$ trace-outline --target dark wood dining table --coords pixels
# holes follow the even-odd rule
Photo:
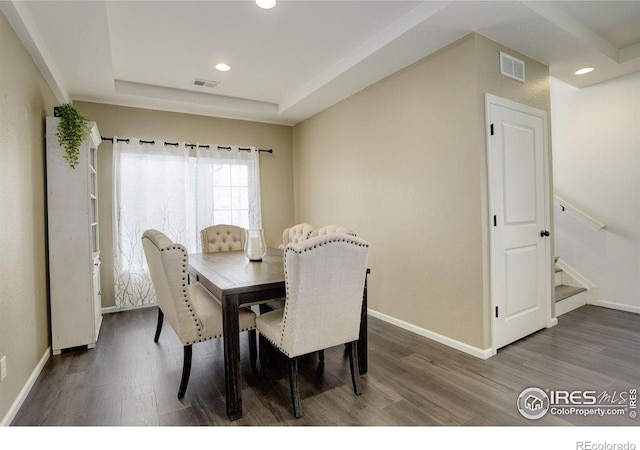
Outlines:
[[[226,402],[227,416],[230,420],[236,420],[242,417],[242,400],[241,396],[242,380],[240,357],[239,324],[238,315],[240,306],[256,305],[285,297],[285,282],[283,258],[283,251],[278,249],[269,249],[261,262],[250,262],[243,251],[189,254],[189,273],[216,297],[221,301],[223,318]],[[368,370],[367,362],[367,283],[365,278],[358,349],[360,372],[364,375]],[[367,274],[371,272],[367,268]]]

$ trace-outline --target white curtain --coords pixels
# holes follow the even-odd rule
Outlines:
[[[176,145],[157,140],[152,144],[135,139],[120,142],[114,136],[113,153],[114,195],[114,256],[115,308],[127,308],[155,303],[155,297],[142,246],[141,237],[145,230],[153,228],[165,233],[171,239],[184,245],[191,254],[200,251],[200,230],[209,226],[219,224],[229,224],[247,228],[261,228],[259,153],[255,148],[196,145],[190,156],[189,148],[183,142]]]
[[[144,231],[151,228],[159,230],[175,241],[187,245],[193,232],[189,226],[189,218],[192,217],[193,204],[190,185],[189,153],[183,142],[173,146],[157,140],[153,144],[141,143],[139,139],[130,139],[126,142],[118,142],[114,136],[113,154],[114,174],[114,252],[115,304],[117,308],[122,308],[145,305],[156,301],[142,246],[141,237]]]
[[[199,146],[196,152],[196,165],[194,186],[196,190],[196,229],[201,230],[209,226],[219,224],[227,224],[234,225],[244,228],[261,228],[260,182],[259,173],[259,153],[254,147],[205,147]]]

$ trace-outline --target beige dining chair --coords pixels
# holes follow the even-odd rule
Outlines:
[[[188,284],[189,256],[184,246],[174,242],[160,231],[151,229],[145,231],[142,237],[143,247],[156,296],[158,307],[158,318],[154,341],[158,343],[165,315],[184,348],[184,355],[182,376],[178,393],[178,398],[184,397],[190,376],[192,356],[192,345],[201,342],[223,336],[222,309],[219,302],[200,283]],[[256,367],[257,353],[255,323],[255,314],[247,308],[241,308],[239,312],[239,331],[249,331],[249,346],[252,368]]]
[[[288,228],[283,231],[282,243],[279,247],[280,249],[284,249],[290,244],[295,244],[309,238],[310,234],[315,230],[315,226],[305,223],[300,223]],[[272,310],[284,308],[284,299],[277,299],[260,305],[259,308],[261,314]]]
[[[203,253],[213,253],[231,251],[240,251],[244,250],[246,239],[245,229],[234,225],[224,224],[219,224],[205,228],[200,232],[201,236],[201,245]],[[257,369],[255,364],[255,360],[252,359],[252,370],[257,374]],[[271,309],[275,309],[275,306],[279,304],[276,299]],[[215,299],[219,302],[221,300]]]
[[[314,230],[309,234],[309,238],[313,237],[322,236],[330,234],[340,233],[349,235],[353,236],[357,236],[355,232],[348,228],[341,225],[336,224],[332,224]],[[321,350],[318,352],[320,361],[324,361],[324,350]]]
[[[283,235],[281,248],[285,248],[288,244],[296,244],[304,240],[309,238],[310,234],[315,230],[315,226],[305,223],[300,223],[288,228],[283,231]]]
[[[356,233],[352,230],[348,228],[341,225],[334,224],[332,225],[328,225],[312,231],[308,237],[324,236],[323,235],[339,233],[341,234],[345,234],[349,235],[356,236]]]
[[[225,251],[233,251],[244,250],[246,236],[243,228],[233,225],[222,224],[215,225],[205,228],[200,232],[201,236],[202,253],[211,253]]]
[[[360,328],[361,312],[368,256],[369,244],[361,238],[344,234],[329,234],[312,238],[288,246],[284,251],[284,261],[286,300],[284,308],[263,314],[256,318],[256,326],[259,333],[261,374],[265,376],[268,363],[267,342],[289,358],[289,376],[294,415],[297,419],[303,416],[299,391],[298,368],[298,358],[303,355],[348,343],[349,358],[353,388],[356,395],[361,395],[357,349]]]

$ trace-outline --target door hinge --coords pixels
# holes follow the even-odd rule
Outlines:
[[[499,316],[499,310],[497,305],[495,308],[495,317],[498,318]]]
[[[490,127],[490,135],[492,135],[493,137],[494,133],[494,124],[491,124]]]
[[[497,217],[495,214],[493,217],[493,224],[495,228],[497,225]]]

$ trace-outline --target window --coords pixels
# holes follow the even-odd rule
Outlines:
[[[118,142],[115,138],[114,151],[114,180],[116,213],[114,219],[116,241],[114,255],[116,307],[129,307],[147,304],[155,301],[141,241],[142,233],[148,229],[157,229],[184,246],[191,253],[200,251],[200,230],[209,226],[219,224],[231,224],[246,228],[261,228],[258,152],[253,149],[241,149],[237,147],[198,148],[190,157],[189,149],[182,144],[177,146],[165,145],[162,141],[140,144],[139,139],[131,139],[127,142]]]

